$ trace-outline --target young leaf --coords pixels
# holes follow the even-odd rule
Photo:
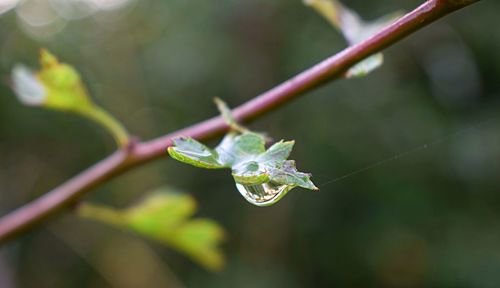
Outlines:
[[[56,57],[43,48],[40,53],[40,60],[41,70],[34,72],[20,64],[14,66],[12,73],[12,77],[13,89],[18,98],[23,104],[31,106],[39,106],[51,109],[76,113],[89,118],[99,123],[109,130],[119,145],[123,146],[128,143],[128,134],[121,124],[105,111],[96,105],[90,98],[78,72],[68,64],[60,63]]]
[[[216,222],[208,219],[194,219],[174,230],[171,236],[171,244],[178,250],[183,252],[205,267],[214,270],[220,270],[224,264],[224,259],[221,252],[216,248],[218,244],[225,237],[224,232]]]
[[[232,170],[232,175],[238,190],[248,202],[258,206],[266,206],[274,204],[279,200],[289,191],[295,187],[301,187],[313,190],[319,189],[310,180],[311,174],[298,172],[295,166],[295,161],[287,160],[292,150],[295,141],[279,141],[266,150],[264,136],[246,129],[242,131],[229,132],[215,149],[211,149],[191,138],[179,138],[174,141],[174,146],[168,148],[169,154],[175,159],[194,166],[204,168],[228,168]]]
[[[224,101],[217,97],[213,99],[221,115],[225,122],[229,125],[232,130],[242,132],[249,131],[245,127],[241,126],[234,118],[231,111]]]
[[[393,22],[403,14],[400,11],[383,17],[373,22],[365,22],[357,13],[346,7],[338,0],[304,0],[304,3],[314,9],[325,18],[337,29],[343,34],[349,45],[355,45],[369,38]],[[364,76],[381,66],[383,63],[383,53],[378,53],[365,59],[351,68],[346,75],[347,78]]]
[[[281,162],[278,167],[270,170],[271,177],[276,183],[286,185],[292,185],[309,189],[314,190],[319,189],[311,182],[310,177],[311,175],[307,173],[298,172],[295,166],[295,160],[286,160],[288,161]]]
[[[174,147],[168,147],[168,151],[171,157],[179,161],[183,162],[202,168],[213,169],[222,168],[226,167],[222,161],[219,161],[219,156],[217,152],[209,148],[195,140],[191,138],[182,137],[173,140]]]
[[[78,209],[78,214],[82,217],[102,222],[120,229],[131,231],[138,234],[169,246],[185,254],[198,263],[211,270],[220,270],[224,264],[224,258],[218,247],[220,243],[224,238],[225,232],[216,222],[208,219],[191,219],[196,210],[196,202],[191,196],[176,192],[171,189],[163,188],[151,194],[143,201],[134,206],[124,209],[116,209],[99,205],[84,203]]]
[[[259,159],[260,160],[264,162],[269,161],[282,161],[288,159],[289,156],[292,150],[295,143],[295,141],[286,141],[281,140],[281,141],[276,143],[270,147],[267,151],[260,156]]]
[[[265,152],[265,140],[263,136],[259,134],[250,131],[240,134],[234,133],[230,133],[226,140],[216,147],[216,151],[217,151],[221,154],[228,154],[233,161],[225,164],[229,165],[233,165],[238,162],[243,161],[240,159],[248,159],[249,156],[254,155],[260,154]]]

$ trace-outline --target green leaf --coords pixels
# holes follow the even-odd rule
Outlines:
[[[294,187],[301,187],[313,190],[319,189],[310,181],[310,174],[298,172],[294,161],[286,160],[289,156],[294,145],[294,141],[279,141],[266,150],[264,136],[250,131],[246,131],[242,133],[232,132],[226,135],[220,144],[213,150],[191,138],[181,138],[174,141],[174,146],[168,149],[169,154],[175,159],[194,166],[204,168],[230,168],[237,188],[247,201],[258,206],[267,206],[275,203]]]
[[[227,134],[221,142],[215,149],[219,156],[219,162],[224,164],[224,166],[230,168],[244,161],[248,161],[252,155],[259,154],[265,151],[265,138],[260,134],[248,131],[241,133],[235,132],[231,132]]]
[[[210,149],[203,144],[189,137],[182,137],[174,139],[173,146],[167,149],[171,157],[177,160],[197,167],[211,169],[226,168],[230,168],[240,162],[245,161],[254,155],[260,154],[265,151],[265,139],[259,134],[251,132],[245,132],[240,135],[233,132],[226,135],[222,142],[214,149]]]
[[[217,152],[209,148],[197,141],[191,138],[185,137],[174,139],[173,144],[174,146],[168,148],[168,151],[171,157],[177,160],[197,167],[211,169],[223,168],[226,167],[223,163],[219,162],[219,156]]]
[[[274,167],[270,170],[271,178],[275,182],[279,184],[290,185],[302,187],[308,189],[315,190],[319,190],[313,183],[310,179],[311,175],[307,173],[298,172],[295,165],[295,161],[291,160],[286,160],[288,161],[281,162],[278,167]]]
[[[138,205],[128,208],[125,215],[128,227],[129,228],[141,233],[151,235],[165,235],[171,232],[180,224],[195,213],[196,209],[196,202],[192,197],[186,194],[176,193],[165,190],[165,192],[159,191],[151,194]]]
[[[108,113],[96,105],[89,96],[78,72],[71,66],[64,63],[60,63],[56,57],[46,50],[42,49],[40,55],[40,61],[41,69],[38,71],[32,71],[21,64],[15,65],[12,71],[12,77],[13,89],[20,102],[29,106],[39,106],[52,109],[74,113],[84,116],[98,123],[106,128],[112,134],[119,145],[124,146],[127,144],[129,139],[128,134],[121,124]]]
[[[215,97],[217,98],[214,98],[214,101],[221,115],[225,122],[229,125],[231,129],[235,131],[242,132],[249,131],[245,127],[241,126],[234,118],[230,109],[226,104],[226,103],[219,98]]]
[[[332,26],[339,30],[347,41],[349,45],[355,45],[369,38],[377,33],[384,28],[389,25],[403,14],[400,12],[396,12],[371,22],[366,22],[356,13],[343,5],[340,1],[334,0],[304,0],[304,3],[317,11],[321,15],[329,21]],[[353,67],[346,73],[347,78],[364,76],[381,66],[383,63],[383,54],[378,53],[365,59]]]
[[[263,136],[259,134],[252,132],[244,132],[243,134],[239,135],[232,133],[226,141],[221,142],[221,145],[217,146],[216,149],[220,154],[225,153],[231,156],[234,162],[226,162],[230,165],[246,160],[252,156],[260,154],[265,152],[265,140]]]
[[[292,150],[295,143],[295,141],[285,141],[281,140],[281,141],[274,144],[264,153],[259,157],[259,160],[264,162],[271,161],[282,161],[288,159],[289,156]]]
[[[193,219],[189,218],[196,212],[196,202],[192,197],[168,188],[163,188],[151,194],[141,202],[131,207],[124,209],[116,209],[105,206],[85,203],[79,206],[78,214],[83,217],[108,224],[117,228],[130,231],[167,245],[183,253],[206,268],[212,270],[220,270],[224,264],[224,257],[218,246],[224,238],[225,232],[216,222],[206,219]]]
[[[218,270],[222,268],[224,264],[224,258],[222,252],[216,248],[221,241],[224,240],[225,236],[224,232],[216,222],[208,219],[196,219],[188,222],[176,229],[172,235],[171,240],[172,238],[171,244],[177,249],[185,253],[204,266],[214,270]]]

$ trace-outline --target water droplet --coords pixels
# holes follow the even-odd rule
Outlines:
[[[257,206],[268,206],[273,204],[280,200],[289,191],[296,186],[288,185],[284,185],[271,182],[261,184],[253,185],[243,185],[236,182],[236,187],[243,197],[249,202]]]

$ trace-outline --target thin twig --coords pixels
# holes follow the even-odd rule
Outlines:
[[[167,156],[166,150],[172,143],[172,139],[181,136],[187,136],[202,140],[217,136],[229,129],[221,117],[215,117],[194,125],[147,142],[132,143],[126,148],[114,153],[88,169],[32,202],[21,207],[0,219],[0,242],[4,242],[24,232],[45,220],[52,215],[59,213],[77,202],[83,195],[112,178],[132,168],[162,156]],[[234,117],[239,121],[249,121],[286,103],[296,97],[321,85],[339,78],[352,66],[361,60],[397,42],[406,36],[437,20],[454,11],[481,0],[428,0],[419,7],[404,16],[391,25],[369,39],[357,45],[348,48],[305,71],[276,87],[256,97],[233,110]]]

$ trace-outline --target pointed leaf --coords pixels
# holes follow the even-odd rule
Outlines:
[[[195,219],[184,224],[174,231],[171,238],[171,244],[179,250],[189,255],[204,266],[212,270],[220,270],[224,264],[224,260],[222,252],[218,249],[218,245],[224,238],[225,232],[216,222],[206,219]]]
[[[209,148],[197,141],[188,137],[182,137],[174,140],[174,146],[168,148],[169,154],[176,160],[202,168],[214,169],[221,168],[229,168],[237,163],[248,160],[248,159],[265,151],[265,139],[259,134],[251,132],[245,132],[240,135],[233,133],[228,134],[216,148],[215,150]]]
[[[224,260],[222,253],[218,247],[224,237],[225,232],[216,222],[206,219],[190,219],[196,209],[196,202],[191,196],[176,192],[172,189],[164,188],[153,193],[136,205],[126,209],[116,209],[104,206],[85,203],[79,206],[78,214],[83,217],[102,222],[120,229],[128,230],[172,247],[188,256],[208,269],[217,270],[223,266]]]
[[[237,131],[242,133],[248,131],[245,127],[241,126],[234,118],[230,109],[225,102],[221,100],[222,99],[216,97],[214,100],[221,115],[225,122],[229,125],[232,130]]]
[[[196,210],[196,204],[193,198],[186,194],[168,192],[164,194],[161,190],[153,194],[152,194],[138,205],[127,209],[125,215],[128,224],[130,228],[138,232],[151,235],[162,235],[170,233],[170,231],[181,223],[185,221],[185,219],[193,215]]]
[[[219,157],[217,152],[209,148],[197,141],[191,138],[185,137],[174,139],[173,144],[175,145],[168,148],[168,152],[172,158],[185,163],[198,167],[202,168],[213,169],[224,168],[225,166],[217,160]]]
[[[259,160],[264,162],[271,161],[282,161],[287,160],[292,150],[295,143],[295,141],[285,141],[281,140],[281,141],[274,144],[269,148],[260,157],[259,155]]]
[[[88,109],[92,109],[95,104],[93,102],[88,96],[87,92],[81,80],[79,73],[72,67],[64,63],[60,63],[55,56],[43,48],[40,55],[40,62],[42,69],[38,72],[37,77],[44,87],[45,87],[47,95],[43,105],[50,108],[62,110],[79,111],[84,111]]]
[[[223,140],[215,149],[219,155],[219,160],[225,165],[229,167],[233,166],[243,161],[246,161],[253,158],[253,156],[257,155],[265,151],[265,140],[263,136],[259,134],[252,132],[244,132],[239,135],[236,133],[229,133]]]
[[[265,152],[265,140],[263,136],[259,134],[251,132],[246,132],[234,138],[234,144],[231,150],[233,151],[232,153],[237,157],[242,158],[247,157],[250,155],[260,154]]]
[[[315,190],[319,190],[313,183],[310,179],[311,175],[307,173],[298,172],[295,166],[295,161],[292,160],[288,160],[283,162],[280,166],[274,167],[270,172],[271,176],[271,180],[277,183],[282,184],[302,187],[308,189]]]

